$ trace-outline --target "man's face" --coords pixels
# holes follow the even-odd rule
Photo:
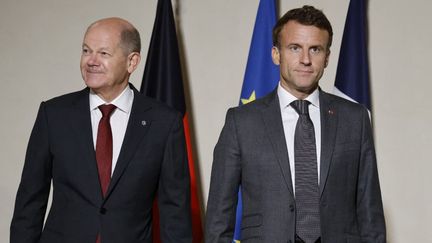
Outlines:
[[[329,33],[325,30],[320,29],[314,26],[303,25],[295,21],[289,21],[282,29],[279,36],[280,47],[273,47],[272,52],[272,57],[275,64],[280,66],[280,78],[282,87],[298,98],[302,99],[306,97],[315,90],[327,64],[330,51],[327,46],[329,39]]]
[[[122,91],[127,84],[130,73],[128,69],[129,65],[128,57],[120,46],[119,44],[120,38],[120,30],[114,26],[112,26],[105,24],[99,24],[90,28],[85,35],[82,47],[82,50],[80,66],[83,79],[86,85],[98,94],[109,96],[109,94],[116,94]]]

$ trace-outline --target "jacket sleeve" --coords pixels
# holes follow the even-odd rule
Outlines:
[[[158,191],[158,201],[160,220],[160,233],[162,242],[167,243],[192,243],[191,213],[190,202],[190,182],[188,162],[185,141],[184,131],[181,117],[179,113],[172,124],[170,132],[167,139],[159,182]]]
[[[207,208],[206,219],[205,242],[208,243],[231,242],[233,239],[235,224],[236,207],[238,198],[238,190],[241,179],[241,155],[237,135],[234,109],[230,109],[227,113],[226,120],[218,141],[214,150],[214,158],[212,166],[211,179]]]
[[[41,103],[38,113],[30,138],[27,149],[24,166],[21,179],[16,198],[14,212],[10,229],[10,243],[37,243],[41,235],[50,189],[52,174],[52,160],[49,145],[49,135],[47,118],[45,108],[45,103]]]
[[[364,108],[362,119],[363,117],[362,140],[359,169],[357,192],[357,214],[360,233],[363,242],[378,243],[386,243],[386,231],[381,194],[378,175],[377,164],[374,146],[371,125],[368,112]]]

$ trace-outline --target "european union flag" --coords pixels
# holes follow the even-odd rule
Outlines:
[[[273,90],[276,86],[279,80],[279,67],[274,64],[271,57],[272,39],[272,29],[276,21],[276,15],[275,0],[260,0],[251,43],[241,94],[241,98],[240,103],[243,104],[248,102],[246,101],[253,101],[249,98],[259,98],[264,96]]]
[[[273,64],[271,56],[272,42],[272,29],[276,22],[276,13],[275,0],[260,0],[255,23],[244,79],[240,99],[240,104],[245,104],[259,98],[264,96],[270,92],[276,87],[279,80],[279,67]],[[239,189],[239,194],[236,215],[236,225],[234,235],[234,242],[240,242],[241,238],[241,229],[242,207],[241,189]]]
[[[369,69],[367,47],[367,35],[366,0],[351,0],[349,5],[341,47],[336,76],[335,87],[335,94],[364,105],[371,111],[371,104],[369,82]]]

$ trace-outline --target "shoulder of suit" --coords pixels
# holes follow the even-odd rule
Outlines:
[[[71,103],[73,103],[80,99],[86,98],[86,96],[88,100],[89,89],[87,88],[82,89],[82,90],[69,93],[54,97],[45,101],[42,102],[46,104],[46,105],[51,106],[65,105]]]
[[[255,112],[260,110],[270,105],[274,102],[278,103],[277,94],[275,90],[265,96],[257,99],[246,104],[238,105],[240,106],[230,108],[230,110],[235,110],[239,112]]]
[[[367,110],[367,108],[363,105],[346,99],[341,97],[321,90],[320,95],[322,96],[322,100],[324,100],[333,106],[335,106],[339,108],[340,109],[345,109],[351,111],[356,111]]]
[[[171,113],[176,114],[180,114],[180,112],[164,103],[155,99],[156,98],[149,97],[139,92],[134,92],[134,104],[135,102],[138,104],[151,107],[151,109],[154,109],[161,112]]]

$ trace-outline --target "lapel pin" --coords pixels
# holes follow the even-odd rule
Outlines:
[[[334,113],[334,111],[332,110],[328,110],[328,114],[333,115]]]
[[[142,121],[141,122],[142,126],[146,126],[147,122],[144,120]]]

